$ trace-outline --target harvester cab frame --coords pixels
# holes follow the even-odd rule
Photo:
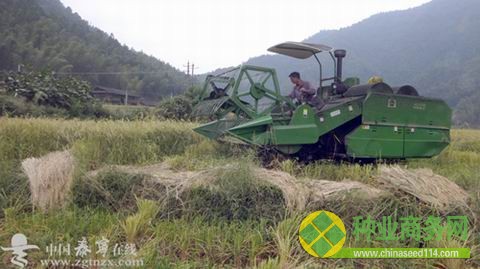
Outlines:
[[[326,100],[330,97],[343,94],[346,91],[347,87],[342,80],[343,68],[343,58],[345,58],[347,53],[345,49],[334,49],[326,45],[301,42],[295,42],[290,41],[278,44],[269,48],[268,51],[287,56],[303,60],[313,56],[318,64],[319,68],[319,87],[317,93],[318,97]],[[333,77],[323,78],[323,66],[317,54],[327,51],[333,63]],[[359,78],[347,78],[346,83],[351,81],[354,83],[349,83],[349,86],[353,86],[359,83]],[[332,81],[332,83],[326,86],[322,85],[327,81]]]

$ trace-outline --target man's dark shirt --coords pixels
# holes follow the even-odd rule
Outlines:
[[[303,85],[296,85],[294,86],[292,91],[289,95],[289,97],[302,103],[311,101],[313,98],[316,92],[316,90],[312,87],[310,82],[304,80]]]

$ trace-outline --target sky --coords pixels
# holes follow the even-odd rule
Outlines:
[[[273,45],[286,41],[301,41],[322,30],[339,29],[353,24],[380,12],[406,9],[423,4],[431,0],[288,0],[128,0],[60,0],[91,24],[116,37],[121,43],[162,60],[185,72],[187,62],[195,64],[195,73],[202,73],[225,67],[238,65],[252,57],[268,53],[266,49]]]

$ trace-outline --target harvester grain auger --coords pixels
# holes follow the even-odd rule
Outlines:
[[[346,50],[336,50],[324,45],[294,42],[287,42],[271,47],[269,51],[300,59],[306,59],[313,56],[319,64],[320,84],[316,97],[319,101],[314,105],[305,103],[297,104],[287,97],[282,96],[275,70],[270,68],[244,65],[217,75],[209,75],[206,80],[199,103],[194,109],[194,115],[208,118],[212,121],[195,129],[199,133],[212,139],[232,138],[245,143],[279,151],[285,154],[298,156],[304,159],[337,158],[356,159],[395,159],[432,157],[440,153],[450,143],[451,110],[444,101],[420,96],[415,88],[407,85],[393,88],[383,82],[361,85],[358,78],[348,78],[342,81],[342,71],[343,59],[346,55]],[[322,65],[317,54],[322,52],[328,53],[333,62],[334,76],[326,79],[322,75]]]

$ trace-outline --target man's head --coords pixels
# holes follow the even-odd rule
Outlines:
[[[293,84],[298,85],[301,83],[301,78],[299,72],[292,72],[289,76],[290,79]]]

